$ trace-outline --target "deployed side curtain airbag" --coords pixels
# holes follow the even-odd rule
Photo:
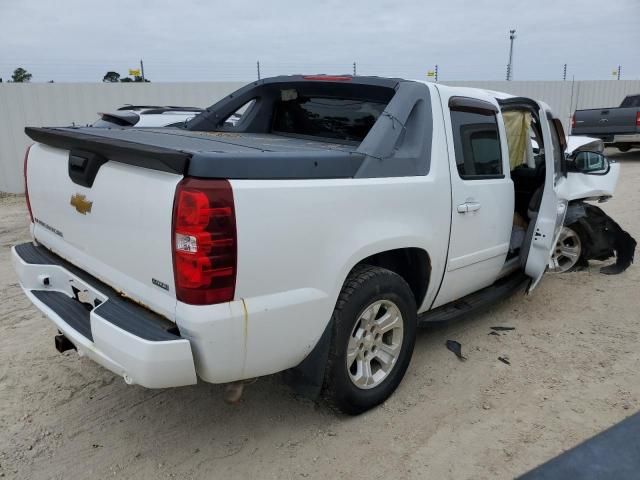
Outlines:
[[[530,142],[529,133],[532,118],[530,112],[514,110],[503,112],[503,116],[507,138],[509,153],[509,158],[510,170],[512,170],[526,161],[526,154],[528,143]]]

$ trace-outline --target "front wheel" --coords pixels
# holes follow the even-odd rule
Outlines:
[[[584,245],[586,237],[581,227],[576,224],[568,226],[563,226],[551,256],[550,271],[556,273],[562,273],[570,271],[574,269],[580,264],[586,264],[584,258]]]
[[[348,277],[343,287],[333,314],[333,331],[323,389],[323,397],[333,407],[347,414],[357,415],[383,402],[395,391],[405,373],[410,361],[415,341],[417,320],[416,304],[412,291],[402,277],[387,269],[370,266],[358,266]]]
[[[616,146],[620,152],[624,153],[628,152],[631,148],[631,145],[620,144]]]

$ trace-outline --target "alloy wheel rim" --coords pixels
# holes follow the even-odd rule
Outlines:
[[[581,255],[581,241],[579,235],[573,230],[567,227],[563,227],[560,234],[553,251],[551,259],[550,271],[557,273],[562,273],[567,271],[576,265]]]
[[[350,379],[355,386],[361,389],[371,389],[381,384],[390,374],[398,360],[401,350],[404,330],[402,314],[396,304],[388,300],[379,300],[366,307],[358,317],[353,328],[348,342],[346,356],[346,366]]]

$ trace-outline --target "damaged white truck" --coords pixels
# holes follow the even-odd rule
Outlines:
[[[610,197],[616,181],[595,184],[589,179],[611,174],[612,166],[599,152],[584,152],[565,159],[563,127],[544,103],[478,90],[389,78],[315,75],[276,77],[252,83],[214,104],[183,128],[26,128],[34,142],[25,156],[25,178],[33,241],[13,247],[13,262],[26,296],[56,325],[58,350],[74,349],[124,378],[125,382],[155,388],[189,385],[199,381],[237,385],[246,380],[283,371],[287,381],[306,393],[320,393],[329,404],[349,414],[358,414],[384,401],[395,390],[409,365],[418,325],[459,317],[524,287],[532,290],[545,272],[560,235],[570,199]],[[240,110],[244,112],[236,124],[224,121]]]

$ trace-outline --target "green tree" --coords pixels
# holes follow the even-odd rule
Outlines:
[[[27,83],[31,80],[32,76],[32,74],[27,72],[26,70],[21,67],[19,67],[14,70],[12,77],[12,81],[16,83]]]
[[[120,82],[126,83],[135,81],[132,78],[128,77],[124,77],[120,79]]]
[[[102,81],[108,83],[115,83],[119,81],[120,79],[120,74],[114,71],[108,71],[104,76]]]

